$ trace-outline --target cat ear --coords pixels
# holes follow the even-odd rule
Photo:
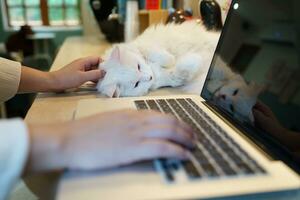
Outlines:
[[[254,118],[252,110],[251,110],[248,117],[249,117],[250,122],[253,124],[254,124],[255,118]]]
[[[118,85],[116,84],[109,84],[111,85],[107,85],[103,88],[105,88],[103,91],[104,94],[111,98],[116,97],[116,98],[120,96],[120,89]]]
[[[110,59],[120,61],[121,60],[120,53],[120,48],[117,46],[115,46],[112,50],[110,57]]]
[[[115,92],[113,94],[113,98],[119,98],[120,96],[120,89],[118,85],[117,85],[115,89]]]

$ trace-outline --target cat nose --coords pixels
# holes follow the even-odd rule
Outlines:
[[[226,95],[220,95],[220,99],[221,98],[224,100],[226,100]]]
[[[144,81],[151,81],[153,77],[150,75],[143,75],[145,76],[141,76],[141,80]]]

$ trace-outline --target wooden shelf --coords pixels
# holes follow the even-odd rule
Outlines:
[[[140,29],[140,33],[141,33],[148,27],[155,24],[164,23],[166,22],[169,14],[168,10],[140,10],[139,13]]]

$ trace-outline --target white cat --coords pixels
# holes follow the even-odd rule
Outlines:
[[[139,96],[147,94],[149,90],[153,90],[158,88],[167,86],[174,87],[185,85],[199,74],[206,74],[211,61],[211,58],[219,38],[220,33],[214,32],[209,32],[200,24],[195,21],[189,21],[180,25],[176,24],[170,24],[166,25],[160,24],[149,28],[132,42],[119,44],[114,46],[108,51],[104,57],[104,62],[100,64],[100,68],[106,71],[105,78],[98,83],[97,88],[99,92],[110,97],[131,96]]]
[[[216,66],[213,71],[211,75],[207,85],[207,89],[211,92],[213,102],[222,107],[229,112],[236,118],[253,123],[254,119],[252,111],[253,106],[256,104],[258,96],[262,91],[267,88],[263,85],[259,85],[253,82],[248,84],[241,75],[236,73],[232,71],[226,63],[221,59],[216,59]]]

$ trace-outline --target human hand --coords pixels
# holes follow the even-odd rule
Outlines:
[[[157,158],[163,158],[176,157],[182,159],[187,158],[188,151],[185,147],[193,147],[195,139],[192,129],[182,122],[177,121],[174,117],[154,112],[142,111],[123,110],[119,111],[104,113],[68,123],[52,125],[53,126],[28,126],[31,133],[32,146],[30,156],[30,162],[29,169],[36,171],[63,168],[79,170],[89,170],[100,169],[123,165],[142,160],[147,160]]]
[[[51,72],[50,74],[52,78],[54,85],[53,90],[56,91],[61,91],[67,89],[76,88],[88,81],[91,81],[96,82],[100,79],[104,77],[105,73],[105,72],[99,69],[98,68],[99,63],[102,62],[102,59],[98,57],[88,57],[84,58],[81,58],[76,60],[57,71]]]
[[[253,113],[255,120],[255,124],[268,133],[271,134],[276,137],[279,141],[283,143],[292,151],[299,152],[300,146],[300,136],[299,132],[296,132],[288,129],[283,126],[278,120],[275,115],[269,107],[261,102],[257,102],[255,106],[253,108]]]
[[[266,105],[261,102],[257,102],[252,109],[256,125],[263,129],[265,131],[271,134],[276,135],[281,134],[286,131],[285,130],[276,117],[271,109]]]

